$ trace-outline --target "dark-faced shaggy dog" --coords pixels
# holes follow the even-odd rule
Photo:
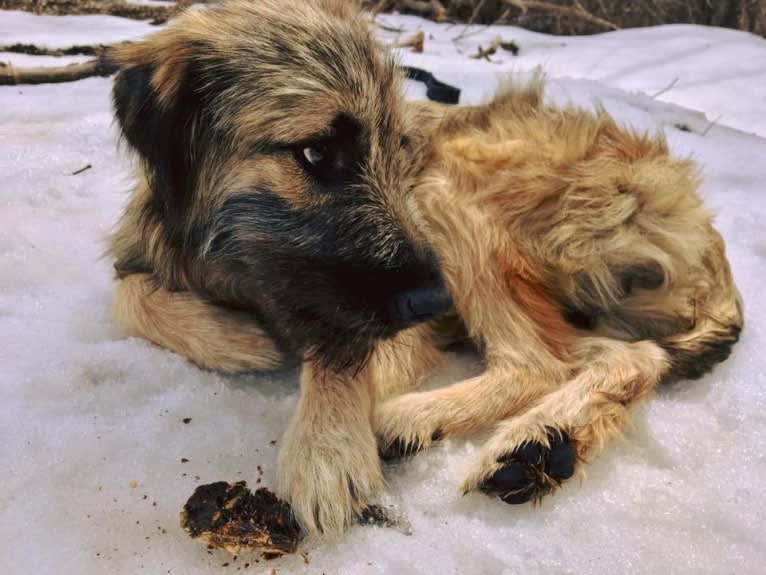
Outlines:
[[[291,1],[226,2],[207,11],[187,13],[165,31],[123,50],[114,91],[115,112],[125,138],[140,158],[140,180],[112,244],[119,278],[115,303],[116,318],[127,330],[182,354],[203,367],[233,371],[271,368],[295,356],[303,361],[300,401],[279,457],[278,486],[307,530],[339,535],[383,485],[378,452],[409,452],[442,437],[495,426],[495,431],[465,476],[463,490],[479,488],[514,504],[542,496],[574,473],[576,464],[624,425],[628,407],[666,379],[699,375],[726,357],[742,326],[741,304],[719,238],[698,198],[692,165],[671,158],[664,142],[621,129],[605,114],[544,107],[538,85],[504,91],[488,106],[448,109],[404,103],[395,67],[370,36],[366,23],[342,0]],[[441,361],[445,335],[431,319],[451,307],[450,293],[467,333],[487,357],[484,374],[441,390],[408,393]]]
[[[281,460],[281,486],[306,528],[337,534],[382,483],[375,441],[369,423],[371,400],[363,385],[321,383],[322,373],[357,371],[375,342],[447,309],[451,305],[433,252],[427,246],[406,201],[422,143],[405,111],[399,76],[392,60],[381,52],[349,1],[262,0],[226,2],[209,10],[189,12],[164,31],[124,49],[116,56],[122,68],[113,87],[114,111],[125,139],[138,155],[140,179],[111,246],[120,282],[116,302],[119,320],[130,329],[193,358],[199,365],[221,369],[261,369],[275,366],[291,355],[305,359],[301,405]],[[147,295],[140,308],[131,307],[132,297]]]

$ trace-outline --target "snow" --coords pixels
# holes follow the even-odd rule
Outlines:
[[[80,45],[93,45],[108,44],[137,39],[159,29],[147,22],[102,15],[60,16],[40,15],[19,11],[0,11],[0,61],[17,67],[60,66],[85,62],[93,57],[85,55],[61,56],[31,56],[27,54],[1,51],[2,47],[17,44],[33,44],[38,47],[51,48],[64,48]],[[156,0],[151,0],[152,4],[165,4]]]
[[[387,38],[405,37],[421,29],[427,32],[424,54],[406,54],[407,61],[430,69],[434,66],[444,67],[443,76],[461,86],[471,82],[470,95],[484,91],[480,81],[492,72],[528,70],[540,65],[553,77],[587,78],[627,91],[637,91],[650,95],[660,93],[656,99],[703,112],[712,120],[744,131],[766,136],[766,57],[766,39],[732,30],[686,25],[672,25],[612,32],[593,37],[554,37],[517,28],[501,26],[441,27],[442,32],[429,39],[433,24],[414,17],[399,16],[396,20],[389,16],[380,16],[379,21],[403,30],[400,34],[381,32]],[[470,67],[445,64],[445,59],[466,63],[465,56],[476,53],[478,44],[486,47],[498,36],[505,41],[514,40],[520,48],[517,57],[501,49],[491,58],[492,62],[477,60]]]
[[[340,543],[304,542],[309,564],[299,555],[251,565],[250,573],[416,574],[615,573],[761,573],[766,559],[762,538],[766,522],[766,452],[766,330],[766,303],[759,298],[766,258],[764,182],[766,178],[766,42],[746,34],[705,28],[670,27],[620,32],[585,38],[555,38],[511,28],[492,28],[454,43],[462,28],[441,26],[409,17],[385,17],[386,23],[427,32],[425,54],[400,53],[403,61],[424,66],[464,89],[464,104],[486,99],[501,74],[546,65],[551,99],[589,105],[598,98],[622,121],[644,129],[664,129],[675,152],[694,157],[704,170],[703,195],[715,210],[746,305],[746,330],[731,359],[701,381],[677,383],[637,409],[625,442],[611,445],[590,464],[586,481],[570,483],[539,506],[510,507],[476,493],[461,498],[455,487],[464,465],[481,444],[481,438],[450,440],[408,461],[387,466],[384,503],[396,505],[410,523],[412,535],[377,527],[354,527]],[[254,559],[207,552],[178,528],[178,512],[196,484],[222,479],[255,482],[261,465],[263,485],[273,485],[278,442],[297,399],[296,374],[229,376],[199,370],[173,354],[122,334],[110,321],[111,263],[102,257],[105,236],[118,217],[131,183],[130,164],[117,150],[109,103],[109,79],[93,78],[70,84],[0,87],[0,453],[4,473],[0,501],[0,572],[5,575],[50,574],[228,573]],[[0,12],[1,43],[32,42],[52,46],[126,39],[156,29],[140,23],[98,16],[61,19]],[[498,64],[466,58],[497,35],[517,41],[521,55],[497,54]],[[449,383],[476,369],[474,358],[459,357],[435,380]],[[676,78],[679,82],[656,98],[650,98]],[[93,167],[76,176],[71,173],[89,164]]]
[[[37,15],[20,11],[0,11],[0,44],[5,46],[19,43],[34,44],[40,47],[55,48],[65,48],[73,45],[94,44],[106,44],[134,39],[144,36],[159,29],[146,22],[105,15]]]

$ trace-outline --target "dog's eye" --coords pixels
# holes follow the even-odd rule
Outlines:
[[[337,117],[323,134],[319,134],[313,138],[297,142],[290,147],[297,163],[311,176],[323,184],[330,185],[342,184],[353,178],[359,166],[363,153],[363,146],[360,139],[361,127],[354,119],[346,115],[342,114]]]
[[[327,151],[326,146],[310,146],[303,148],[302,153],[305,160],[311,165],[317,167],[323,162],[324,162],[327,156]]]
[[[306,171],[320,180],[329,182],[345,178],[349,162],[348,154],[340,144],[332,138],[325,141],[316,141],[309,144],[304,144],[295,149],[295,155]]]

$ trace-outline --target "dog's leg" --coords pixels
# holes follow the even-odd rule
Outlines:
[[[399,333],[393,339],[379,342],[366,368],[374,392],[375,405],[418,387],[436,368],[447,359],[442,349],[449,342],[449,338],[438,332],[433,322],[412,327]]]
[[[117,323],[130,335],[142,337],[184,356],[201,367],[231,372],[272,369],[280,366],[286,360],[275,344],[258,326],[251,317],[239,312],[230,311],[211,304],[191,292],[172,292],[156,285],[149,274],[132,274],[118,282],[113,303],[113,314]]]
[[[537,405],[517,417],[501,422],[469,470],[462,484],[464,493],[477,488],[486,492],[496,494],[509,504],[521,503],[544,496],[573,475],[578,461],[584,461],[586,455],[609,439],[619,435],[629,416],[629,407],[650,393],[668,369],[668,356],[658,345],[649,341],[630,343],[598,338],[583,339],[586,360],[582,371],[560,388],[544,397]]]
[[[371,428],[372,393],[370,381],[366,373],[339,373],[326,370],[310,362],[303,364],[301,376],[301,391],[298,406],[284,438],[278,461],[278,487],[280,494],[288,500],[298,521],[310,533],[336,538],[351,524],[357,514],[365,508],[374,494],[382,487],[383,481],[375,438]]]
[[[486,428],[498,421],[521,411],[554,387],[555,380],[543,378],[536,381],[529,374],[509,366],[496,365],[480,375],[447,387],[431,391],[404,394],[386,401],[376,409],[375,424],[382,454],[387,458],[413,453],[446,436],[466,434]]]
[[[555,306],[541,295],[539,290],[526,289],[522,279],[509,289],[501,273],[498,279],[488,276],[474,286],[471,298],[457,298],[457,308],[470,331],[481,336],[488,369],[483,374],[444,388],[429,391],[409,393],[389,399],[377,406],[374,421],[383,454],[394,456],[400,453],[409,453],[428,446],[435,440],[450,435],[464,434],[480,430],[526,408],[530,403],[550,391],[568,377],[567,364],[559,358],[567,351],[553,351],[558,348],[565,348],[571,336],[569,327],[564,325]],[[535,309],[537,322],[531,320],[526,308]],[[543,334],[540,326],[549,327]],[[454,293],[465,293],[456,288]]]
[[[308,532],[333,537],[338,536],[370,502],[383,483],[376,441],[371,423],[374,402],[418,385],[444,357],[438,346],[442,339],[431,324],[423,324],[404,331],[391,340],[379,342],[366,364],[358,371],[332,372],[309,362],[304,364],[301,375],[301,394],[298,407],[285,437],[285,445],[279,455],[279,490],[290,502],[297,517]]]

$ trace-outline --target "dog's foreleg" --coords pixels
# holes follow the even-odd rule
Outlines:
[[[377,447],[371,421],[374,404],[418,385],[445,357],[441,350],[442,338],[432,324],[422,324],[400,332],[391,340],[378,342],[371,356],[361,369],[344,372],[328,371],[311,362],[304,363],[301,375],[301,394],[297,410],[285,437],[285,445],[279,455],[279,486],[282,493],[290,502],[299,521],[309,532],[334,537],[339,535],[370,502],[383,483]]]
[[[553,388],[555,380],[542,377],[532,377],[529,373],[516,369],[511,365],[498,365],[489,368],[482,374],[449,386],[431,391],[408,393],[388,400],[376,408],[375,425],[382,453],[393,456],[411,453],[429,446],[432,442],[447,436],[461,435],[486,429],[497,421],[520,412]]]
[[[544,496],[574,474],[576,464],[609,439],[619,435],[628,419],[630,406],[650,393],[668,369],[668,356],[656,343],[648,341],[630,343],[598,338],[588,338],[579,344],[584,355],[583,369],[560,388],[547,395],[536,405],[517,417],[501,422],[470,468],[462,484],[464,493],[477,488],[499,495],[507,503],[521,503]]]
[[[474,298],[460,298],[457,307],[469,328],[481,336],[487,367],[485,373],[446,387],[430,391],[408,393],[387,400],[376,407],[374,422],[382,452],[394,456],[399,452],[408,453],[429,446],[433,441],[446,436],[466,434],[487,428],[496,422],[521,411],[567,378],[567,365],[552,352],[553,347],[540,334],[536,324],[530,320],[523,305],[537,296],[534,307],[544,318],[553,317],[548,323],[558,328],[558,312],[531,289],[528,294],[516,286],[511,294],[503,283],[489,276],[474,287]],[[565,329],[550,329],[551,333],[564,333]]]
[[[278,462],[278,487],[280,494],[289,501],[300,524],[310,533],[336,538],[351,524],[358,513],[364,509],[383,483],[376,442],[370,422],[373,400],[370,380],[366,371],[342,373],[328,371],[311,362],[303,364],[301,376],[301,391],[297,409],[286,433]]]

